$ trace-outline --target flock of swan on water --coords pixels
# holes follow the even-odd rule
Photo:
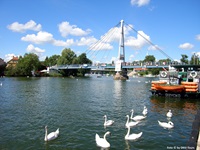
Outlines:
[[[127,133],[124,138],[126,139],[124,140],[136,140],[140,138],[142,136],[143,132],[138,133],[134,133],[130,134],[130,128],[137,125],[138,123],[147,117],[148,110],[147,109],[145,105],[142,114],[144,115],[141,115],[133,116],[134,111],[132,108],[131,112],[131,116],[129,118],[129,115],[126,115],[127,119],[125,126],[127,129]],[[106,136],[112,134],[108,131],[107,130],[102,139],[96,132],[95,139],[97,146],[101,147],[102,148],[108,148],[110,147],[110,143],[107,141]],[[168,129],[170,129],[174,127],[174,125],[170,120],[172,116],[172,114],[171,110],[169,110],[166,115],[168,119],[168,122],[162,122],[158,121],[158,124],[162,127]],[[44,141],[50,141],[57,138],[59,135],[59,128],[54,132],[52,132],[48,134],[47,127],[46,125],[45,127],[45,136]],[[108,127],[113,125],[114,124],[114,120],[107,120],[107,116],[105,114],[104,116],[105,120],[104,123],[104,127]],[[130,121],[131,120],[133,121]]]

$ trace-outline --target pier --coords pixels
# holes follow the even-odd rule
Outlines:
[[[192,125],[192,129],[190,137],[187,148],[189,150],[189,149],[193,149],[200,150],[200,129],[199,131],[200,127],[200,110],[198,110],[193,123]]]

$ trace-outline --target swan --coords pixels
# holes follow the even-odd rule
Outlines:
[[[44,141],[49,141],[54,139],[58,137],[59,133],[59,128],[54,132],[52,132],[48,134],[47,131],[47,126],[45,126],[45,136]]]
[[[171,118],[173,114],[172,114],[171,110],[169,110],[166,115],[168,118]]]
[[[107,116],[105,114],[104,116],[105,120],[104,124],[105,128],[106,126],[110,126],[115,122],[112,120],[107,120]]]
[[[138,124],[140,122],[129,122],[129,115],[126,115],[127,119],[126,125],[125,123],[126,128],[131,127],[132,127]]]
[[[145,119],[146,117],[147,116],[138,115],[134,117],[133,116],[134,110],[132,108],[131,113],[132,111],[131,116],[130,118],[135,121],[139,121]]]
[[[110,147],[110,143],[106,140],[106,136],[111,134],[108,130],[104,135],[103,139],[102,137],[101,139],[97,133],[96,132],[95,138],[97,146],[104,148],[109,148]]]
[[[174,127],[174,125],[170,120],[167,124],[167,122],[162,122],[158,121],[159,125],[165,128],[166,128],[170,129]]]
[[[130,127],[128,127],[128,129],[127,133],[125,137],[125,140],[135,140],[141,137],[143,133],[144,132],[141,132],[137,134],[130,134]]]
[[[145,105],[143,111],[144,112],[142,112],[144,116],[146,116],[148,112],[148,111]]]

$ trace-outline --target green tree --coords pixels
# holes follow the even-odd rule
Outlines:
[[[86,53],[82,53],[82,54],[78,56],[78,57],[74,59],[75,64],[92,64],[92,61],[87,58]]]
[[[148,64],[155,62],[155,57],[152,55],[147,55],[144,60],[143,62],[150,63]]]
[[[194,65],[198,65],[199,64],[199,60],[198,56],[194,53],[191,57],[191,59],[190,64]]]
[[[5,72],[5,76],[17,76],[17,71],[16,67],[15,67],[11,65],[7,67],[6,66]]]
[[[4,60],[0,58],[0,76],[3,76],[4,75],[4,71],[6,67],[6,62],[4,62]]]
[[[168,59],[161,59],[158,61],[159,65],[166,65],[171,63],[171,61],[168,57]]]
[[[27,54],[27,53],[23,56],[25,57],[20,57],[16,67],[16,74],[19,76],[32,76],[32,71],[37,71],[40,66],[40,62],[38,56],[35,54],[31,53]]]
[[[158,75],[159,73],[159,71],[163,70],[160,68],[152,68],[148,70],[150,71],[152,75]]]
[[[53,55],[50,57],[46,57],[45,61],[44,62],[45,65],[48,66],[53,66],[57,64],[58,60],[60,57],[60,55]]]
[[[69,47],[68,49],[66,48],[62,51],[61,55],[62,53],[61,57],[58,58],[57,64],[59,65],[63,65],[68,64],[68,65],[73,63],[73,61],[76,57],[76,55]]]
[[[183,57],[179,60],[183,63],[186,64],[188,64],[188,56],[184,54],[180,55]]]

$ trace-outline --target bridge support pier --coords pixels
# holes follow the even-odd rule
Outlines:
[[[115,80],[128,80],[129,78],[127,75],[127,70],[126,69],[122,69],[121,73],[121,75],[118,71],[114,77]]]

